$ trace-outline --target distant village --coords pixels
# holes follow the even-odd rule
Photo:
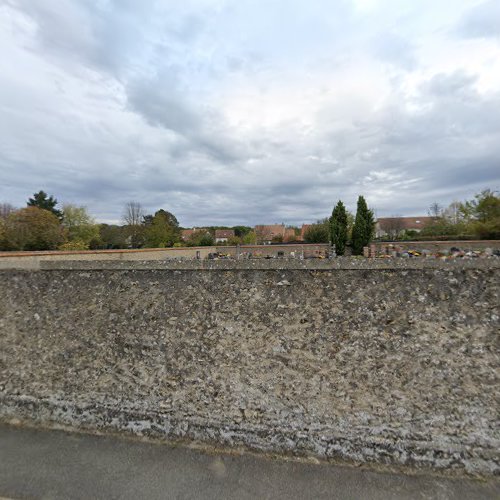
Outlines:
[[[183,228],[174,214],[162,208],[148,214],[138,202],[128,202],[123,210],[122,224],[98,223],[89,213],[86,207],[70,204],[63,204],[59,208],[57,199],[43,191],[35,192],[23,208],[17,208],[7,203],[0,203],[0,251],[49,250],[73,251],[80,250],[157,248],[289,244],[331,244],[339,256],[348,249],[355,255],[361,255],[372,240],[384,241],[500,239],[500,197],[498,192],[486,189],[472,199],[461,202],[452,202],[447,208],[433,202],[426,215],[407,217],[388,217],[376,218],[363,196],[359,195],[355,214],[348,211],[342,201],[338,201],[329,216],[315,222],[298,226],[282,224],[261,224],[253,226],[238,225]]]
[[[317,224],[304,224],[300,227],[290,226],[283,224],[273,224],[269,225],[254,225],[253,232],[255,236],[254,241],[248,241],[248,243],[262,244],[266,245],[280,243],[288,243],[307,242],[318,243],[321,241],[311,241],[310,234],[312,228]],[[387,237],[393,239],[400,237],[402,233],[417,234],[434,222],[436,218],[429,216],[419,216],[415,217],[397,217],[377,218],[375,225],[375,238],[383,238]],[[185,244],[204,234],[208,236],[213,237],[216,244],[230,244],[236,241],[242,235],[237,233],[235,229],[217,229],[213,232],[210,227],[195,227],[181,230],[181,239]]]

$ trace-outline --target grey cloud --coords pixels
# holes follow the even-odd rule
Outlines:
[[[146,0],[139,2],[127,0],[96,2],[88,2],[84,0],[45,0],[41,2],[33,2],[29,0],[7,0],[8,4],[33,20],[36,25],[36,35],[46,57],[51,57],[64,67],[68,68],[71,64],[81,64],[106,72],[120,80],[126,79],[136,68],[142,68],[158,57],[158,49],[163,54],[170,49],[173,42],[187,43],[192,40],[204,29],[204,18],[199,14],[188,11],[184,13],[181,8],[174,16],[170,4]]]
[[[194,109],[186,101],[187,91],[182,89],[177,69],[173,67],[166,67],[160,74],[150,79],[135,80],[127,83],[126,88],[128,103],[132,110],[141,114],[147,122],[154,126],[160,126],[178,133],[184,135],[193,130],[197,130],[199,121]]]
[[[450,74],[438,74],[434,76],[425,84],[421,86],[421,89],[424,93],[441,98],[451,97],[456,98],[457,96],[464,97],[473,97],[477,94],[474,89],[474,85],[477,81],[477,75],[472,75],[465,72],[465,71],[460,70]]]
[[[135,112],[141,115],[149,124],[170,130],[180,135],[185,140],[177,144],[174,154],[179,159],[192,151],[203,153],[223,163],[235,161],[239,158],[239,146],[236,141],[230,138],[223,124],[224,119],[216,110],[201,100],[196,103],[190,101],[190,90],[188,84],[184,83],[178,68],[172,66],[164,69],[152,78],[135,80],[125,83],[125,89],[127,96],[128,106]]]
[[[487,0],[472,8],[467,12],[463,16],[455,30],[459,35],[470,38],[488,38],[486,37],[500,38],[500,2],[497,0]]]
[[[328,215],[339,197],[354,211],[357,194],[363,193],[380,215],[423,213],[431,202],[465,197],[487,185],[498,188],[500,148],[500,94],[478,92],[477,76],[460,70],[436,75],[420,86],[411,98],[401,88],[404,77],[393,81],[388,98],[377,103],[377,108],[354,90],[349,102],[339,108],[325,97],[311,103],[319,109],[306,117],[310,133],[303,134],[302,114],[273,126],[231,127],[224,113],[224,94],[226,81],[273,89],[278,83],[285,92],[297,82],[287,77],[304,71],[304,95],[311,91],[310,81],[322,75],[321,85],[328,86],[339,72],[350,70],[347,61],[361,46],[364,54],[411,72],[420,66],[415,38],[403,38],[393,31],[382,35],[377,19],[363,18],[368,36],[352,30],[352,13],[343,1],[335,17],[332,8],[316,26],[315,21],[331,2],[318,2],[304,20],[292,21],[291,15],[309,11],[306,3],[295,1],[279,25],[281,3],[275,1],[265,25],[257,24],[265,15],[264,10],[252,8],[255,2],[225,3],[217,15],[197,2],[166,10],[160,2],[81,2],[66,0],[33,3],[21,0],[9,3],[27,14],[39,26],[29,52],[38,55],[38,66],[29,59],[30,77],[14,67],[12,81],[0,74],[0,136],[4,142],[0,154],[0,199],[20,204],[41,187],[63,201],[87,204],[98,218],[119,221],[123,204],[132,199],[139,200],[151,212],[162,206],[176,214],[183,225],[283,222],[290,223],[310,222]],[[346,64],[325,66],[320,62],[340,54]],[[302,44],[311,25],[322,31]],[[91,65],[93,77],[73,71]],[[358,105],[362,109],[354,120],[349,112]],[[278,25],[282,30],[275,45],[273,31]],[[251,11],[251,22],[246,19],[247,9]]]

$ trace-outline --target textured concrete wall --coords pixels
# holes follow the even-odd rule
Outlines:
[[[428,250],[432,252],[437,252],[445,250],[449,251],[453,247],[466,251],[473,250],[484,250],[488,248],[495,250],[500,249],[500,240],[463,240],[453,241],[400,241],[392,242],[392,244],[407,250]],[[383,242],[376,242],[374,243],[379,251],[391,243]]]
[[[39,271],[3,270],[0,279],[0,420],[16,419],[94,429],[126,431],[160,437],[198,439],[277,452],[289,452],[365,462],[379,462],[458,469],[485,474],[498,473],[500,440],[498,417],[499,360],[498,261],[494,259],[454,263],[409,263],[397,261],[367,268],[367,261],[343,261],[330,264],[295,263],[296,269],[270,268],[278,263],[205,262],[205,269],[192,269],[195,263],[158,264],[147,270],[145,263],[77,263],[74,269],[50,269]]]

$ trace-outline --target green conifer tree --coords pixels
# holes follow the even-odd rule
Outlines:
[[[347,213],[344,205],[340,199],[332,212],[332,216],[330,218],[330,232],[331,242],[335,247],[336,255],[344,255],[348,234],[348,222]]]
[[[357,204],[357,210],[352,233],[352,237],[353,255],[362,255],[363,251],[363,247],[368,246],[373,237],[374,229],[374,219],[373,212],[368,209],[366,202],[363,196],[359,196]]]
[[[42,190],[32,196],[34,197],[29,199],[26,206],[31,207],[37,207],[48,211],[54,214],[59,220],[63,220],[63,213],[59,210],[55,208],[58,202],[53,196],[49,196]]]

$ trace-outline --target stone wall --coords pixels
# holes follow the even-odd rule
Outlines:
[[[79,261],[106,261],[110,262],[125,261],[158,261],[174,259],[206,259],[209,254],[217,251],[217,247],[180,247],[178,248],[125,249],[113,250],[60,251],[12,252],[0,252],[0,269],[26,268],[33,269],[39,269],[45,262]]]
[[[499,473],[500,432],[498,419],[499,375],[498,259],[489,259],[449,263],[432,260],[380,262],[339,259],[332,262],[225,261],[135,263],[115,262],[46,263],[45,270],[2,270],[0,276],[0,418],[105,431],[122,431],[169,439],[186,438],[270,451],[365,462],[387,463],[489,474]]]
[[[219,253],[238,259],[271,257],[276,258],[326,258],[330,252],[330,244],[289,244],[287,245],[251,245],[229,246],[192,247],[137,249],[102,250],[69,251],[0,252],[0,269],[8,269],[27,268],[35,270],[43,267],[48,262],[83,261],[87,262],[98,261],[116,262],[127,261],[161,261],[177,259],[186,260],[201,260],[206,259],[211,255]]]
[[[380,251],[388,245],[392,244],[406,250],[415,250],[419,251],[424,250],[428,250],[432,252],[448,251],[452,248],[457,248],[461,250],[468,251],[491,249],[498,250],[500,249],[500,240],[463,240],[453,241],[406,241],[384,242],[374,242],[378,251]]]

